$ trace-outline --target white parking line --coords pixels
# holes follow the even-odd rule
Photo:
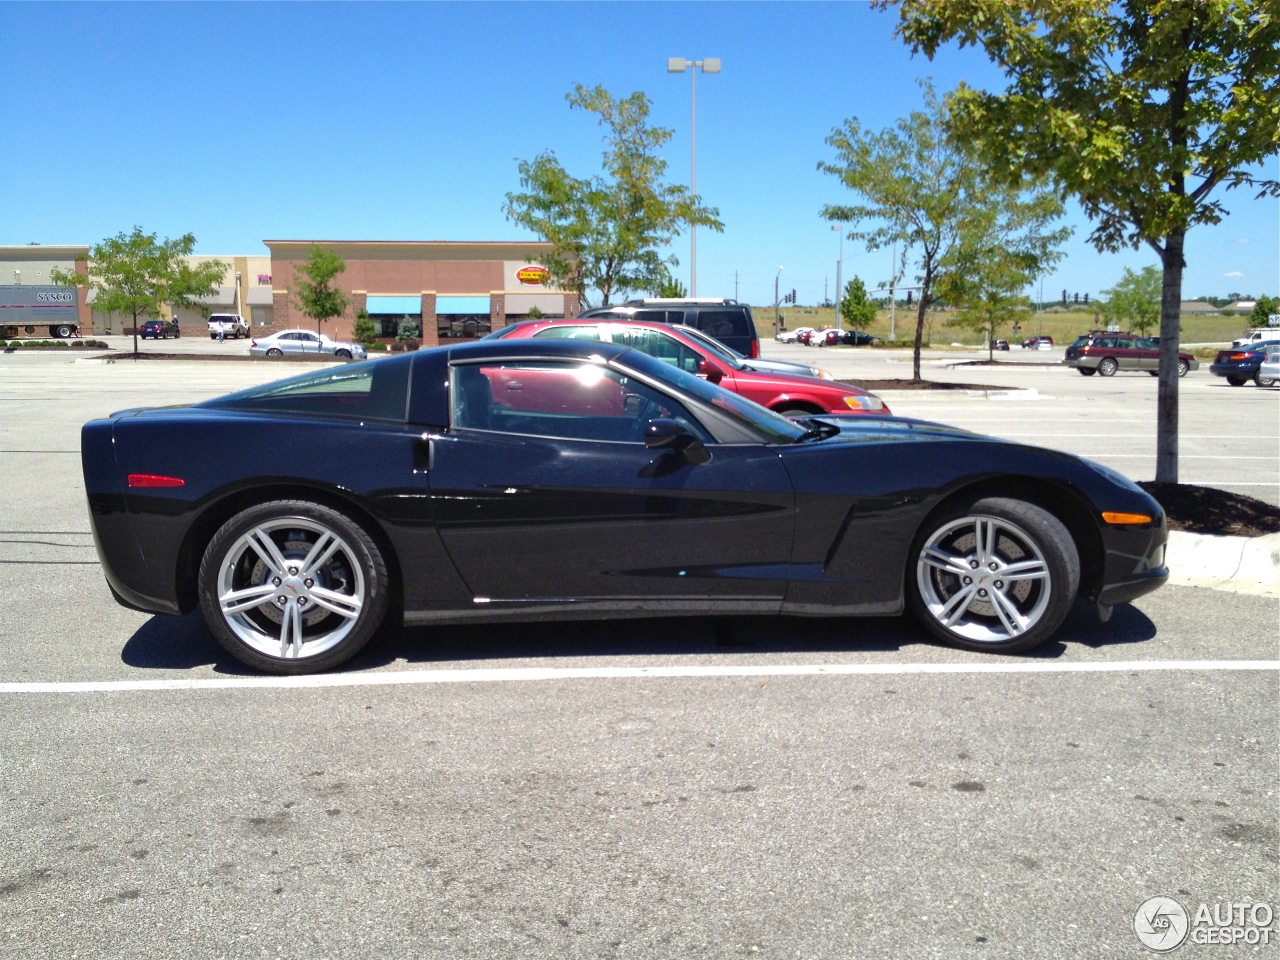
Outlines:
[[[65,682],[34,682],[0,683],[0,694],[73,694],[222,689],[301,689],[327,687],[363,687],[457,683],[491,683],[557,680],[683,678],[943,674],[1096,673],[1200,671],[1280,671],[1280,660],[1208,660],[1200,661],[1143,661],[1066,663],[1026,662],[910,664],[834,664],[731,666],[541,668],[427,670],[372,673],[321,674],[309,676]]]

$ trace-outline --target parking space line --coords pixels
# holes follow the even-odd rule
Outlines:
[[[1060,663],[1030,662],[887,664],[839,664],[630,667],[450,669],[368,673],[323,674],[297,677],[262,676],[256,677],[67,682],[32,682],[0,683],[0,694],[73,694],[228,689],[300,689],[330,687],[361,687],[459,683],[487,683],[598,679],[704,678],[940,674],[1039,674],[1207,671],[1280,671],[1280,660],[1204,660],[1200,661],[1139,661]]]

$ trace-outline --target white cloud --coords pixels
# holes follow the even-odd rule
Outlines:
[[[1224,274],[1225,277],[1230,278],[1242,278],[1244,275],[1244,273],[1240,271],[1231,271]]]

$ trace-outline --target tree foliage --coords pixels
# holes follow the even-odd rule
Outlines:
[[[379,332],[377,327],[371,319],[366,309],[361,308],[357,313],[353,328],[353,340],[367,347],[372,346],[375,342]]]
[[[1101,251],[1148,245],[1160,256],[1162,274],[1156,482],[1177,483],[1177,351],[1185,234],[1196,225],[1219,223],[1224,215],[1219,188],[1251,187],[1262,197],[1280,195],[1280,183],[1259,176],[1256,165],[1275,153],[1280,142],[1280,14],[1272,0],[1026,0],[877,0],[877,6],[898,8],[900,36],[914,49],[932,56],[946,42],[981,46],[1006,75],[1009,88],[997,94],[962,86],[953,99],[954,129],[977,147],[991,169],[1011,176],[1053,177],[1076,198],[1095,225],[1089,240]]]
[[[95,292],[94,310],[107,314],[116,313],[131,317],[134,331],[134,354],[138,352],[138,327],[145,318],[160,318],[163,305],[205,309],[199,298],[214,293],[220,280],[226,275],[230,265],[213,259],[194,266],[188,259],[195,249],[196,238],[189,233],[175,239],[158,240],[157,235],[144,233],[141,227],[135,226],[131,234],[120,233],[94,246],[88,256],[87,276],[57,268],[50,271],[53,282],[65,286],[85,286]]]
[[[1257,299],[1253,310],[1250,315],[1252,326],[1260,328],[1270,325],[1270,317],[1280,314],[1280,300],[1263,295]]]
[[[918,291],[912,377],[920,379],[921,350],[927,310],[943,295],[950,301],[975,294],[975,287],[963,284],[964,275],[980,268],[990,258],[999,258],[1002,277],[1019,266],[1025,283],[1059,256],[1055,249],[1070,231],[1052,228],[1052,222],[1062,214],[1061,203],[1044,187],[1022,180],[1011,185],[995,180],[947,130],[947,106],[926,83],[924,91],[927,112],[914,112],[878,134],[864,131],[856,118],[849,118],[826,139],[837,153],[837,163],[819,163],[819,169],[833,175],[865,202],[854,205],[828,205],[822,209],[824,218],[861,227],[847,236],[864,241],[870,251],[898,244],[903,246],[903,263],[914,258]]]
[[[649,126],[650,101],[641,91],[617,100],[601,86],[590,89],[578,85],[566,97],[572,109],[590,112],[606,130],[603,173],[580,179],[567,173],[553,151],[545,151],[532,160],[519,160],[520,192],[507,193],[504,211],[508,218],[551,244],[552,252],[541,260],[561,288],[573,291],[586,304],[589,291],[598,291],[603,305],[632,291],[657,289],[675,260],[660,253],[688,225],[702,226],[722,232],[717,209],[706,206],[684,186],[664,183],[667,164],[659,152],[672,136],[670,129]]]
[[[321,333],[321,324],[333,318],[343,315],[349,304],[349,300],[341,290],[333,285],[333,279],[345,270],[345,263],[333,250],[315,245],[309,248],[307,260],[295,268],[293,280],[294,305],[306,316],[316,321],[317,334]]]
[[[867,329],[875,319],[877,312],[877,305],[868,296],[864,282],[856,276],[846,284],[839,306],[839,313],[842,321],[855,331]]]
[[[1149,266],[1136,273],[1126,267],[1120,281],[1113,287],[1100,292],[1107,299],[1100,307],[1100,311],[1110,324],[1146,335],[1159,324],[1161,311],[1162,271],[1157,267]]]

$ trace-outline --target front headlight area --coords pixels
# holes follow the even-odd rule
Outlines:
[[[846,406],[855,412],[876,413],[889,413],[889,408],[881,399],[873,394],[861,394],[857,395],[846,395],[842,398]]]

